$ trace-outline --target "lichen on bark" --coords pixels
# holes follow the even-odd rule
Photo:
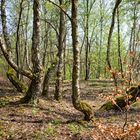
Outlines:
[[[7,73],[6,72],[7,76],[7,77],[9,80],[14,86],[17,90],[18,91],[24,93],[26,93],[28,89],[28,87],[16,77],[16,74],[14,70],[13,69],[9,67]]]

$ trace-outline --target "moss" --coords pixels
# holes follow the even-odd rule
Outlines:
[[[113,105],[111,101],[110,101],[106,103],[102,106],[100,107],[102,108],[98,109],[102,111],[109,110],[113,109]]]
[[[18,91],[24,93],[26,93],[28,89],[16,76],[15,71],[11,68],[9,68],[7,72],[7,76],[10,81],[15,87],[17,90]]]
[[[8,103],[9,105],[9,103],[8,99],[6,99],[2,98],[1,100],[0,98],[0,108],[3,107],[5,107]]]
[[[83,126],[76,123],[70,123],[69,125],[68,123],[68,128],[72,134],[79,134],[83,132],[85,128]]]
[[[83,110],[85,110],[89,113],[87,114],[92,114],[92,108],[88,103],[81,101],[80,104],[80,108]]]
[[[135,109],[140,109],[140,101],[136,101],[136,102],[130,105],[130,108]]]
[[[114,104],[110,101],[106,103],[102,106],[100,107],[102,108],[98,109],[103,111],[104,110],[108,111],[109,110],[120,110],[120,108],[123,109],[126,105],[127,102],[126,101],[127,97],[126,99],[126,96],[119,96],[121,97],[117,97],[115,100],[116,104]],[[140,86],[139,85],[137,86],[133,86],[129,88],[126,92],[126,93],[129,97],[130,94],[131,98],[128,99],[128,104],[130,100],[132,102],[134,102],[132,103],[136,102],[136,98],[139,97],[140,97]]]
[[[115,101],[116,104],[115,104],[111,101],[109,101],[100,107],[102,108],[98,109],[102,111],[117,110],[120,110],[120,108],[123,109],[126,105],[125,97],[121,96],[121,97],[116,98]]]
[[[81,101],[80,100],[79,106],[79,110],[84,113],[85,117],[84,116],[84,120],[88,121],[91,120],[91,115],[93,114],[93,110],[91,106],[85,102]]]

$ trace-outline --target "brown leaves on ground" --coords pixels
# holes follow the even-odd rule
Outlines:
[[[139,131],[140,127],[140,121],[139,111],[129,112],[127,120],[128,121],[123,130],[125,119],[125,113],[109,112],[96,114],[91,122],[82,121],[83,115],[79,112],[74,109],[71,102],[71,91],[70,84],[64,85],[64,94],[63,92],[64,97],[63,101],[59,102],[52,99],[52,95],[54,91],[53,87],[51,88],[50,93],[50,100],[43,99],[45,98],[40,98],[38,105],[34,106],[32,105],[20,104],[17,102],[22,96],[22,94],[15,92],[8,82],[1,78],[0,81],[1,85],[0,86],[0,140],[60,140],[115,140],[128,139],[133,140],[140,139],[140,135]],[[105,86],[100,87],[96,85],[96,86],[91,85],[92,83],[82,82],[81,87],[81,94],[81,98],[89,102],[93,106],[95,110],[99,108],[101,104],[105,101],[101,98],[100,93],[101,88],[103,88],[103,94],[108,94],[110,90]]]

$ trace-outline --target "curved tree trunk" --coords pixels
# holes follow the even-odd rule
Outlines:
[[[20,73],[28,77],[29,78],[33,77],[31,76],[33,75],[29,72],[21,69],[12,61],[11,56],[11,44],[8,32],[6,18],[6,13],[5,6],[6,8],[5,2],[7,1],[3,0],[1,2],[1,14],[2,26],[2,30],[4,38],[4,42],[2,39],[2,37],[0,37],[0,46],[5,58],[7,61],[9,65],[8,64],[7,77],[16,89],[20,92],[26,93],[25,92],[27,91],[27,87],[22,83],[19,81],[14,72],[12,69],[13,67],[15,71],[16,69],[16,72]]]
[[[1,14],[2,26],[2,30],[4,38],[4,42],[1,36],[0,37],[0,47],[5,58],[7,62],[10,66],[11,67],[17,72],[29,78],[30,79],[32,79],[32,73],[26,70],[24,70],[18,67],[14,62],[11,57],[11,44],[7,28],[6,16],[6,12],[5,7],[6,7],[5,2],[5,0],[1,0]],[[9,69],[9,66],[8,67]]]
[[[6,72],[7,77],[9,80],[17,90],[18,91],[22,93],[26,93],[28,89],[26,85],[18,79],[14,70],[10,67],[9,66],[7,73]]]
[[[78,41],[78,34],[77,27],[78,29],[77,18],[77,14],[78,0],[72,0],[72,16],[71,20],[72,26],[72,38],[73,54],[73,64],[72,81],[72,101],[75,108],[76,109],[80,111],[85,115],[84,119],[88,121],[91,119],[92,111],[92,110],[91,106],[86,103],[81,101],[80,98],[79,80],[80,66],[79,52]]]

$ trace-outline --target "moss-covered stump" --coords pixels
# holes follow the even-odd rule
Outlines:
[[[18,91],[22,93],[26,93],[28,88],[17,78],[15,73],[13,69],[11,68],[9,68],[6,74],[7,74],[7,77],[9,80],[14,86],[17,90]]]
[[[125,95],[124,96],[116,97],[117,98],[113,100],[115,101],[108,101],[107,103],[103,104],[99,110],[102,111],[116,110],[120,110],[124,109],[124,107],[128,104],[135,103],[138,97],[140,97],[140,85],[137,86],[128,88],[130,89],[128,90],[127,90]]]
[[[116,98],[114,102],[110,101],[106,102],[108,103],[103,104],[99,110],[101,111],[105,111],[106,109],[106,111],[113,110],[119,110],[125,107],[127,103],[125,100],[125,97],[121,96],[123,97],[120,97]]]
[[[87,103],[83,101],[79,101],[79,102],[74,104],[74,107],[78,110],[84,114],[84,120],[86,121],[90,121],[92,119],[93,111],[92,107]]]

